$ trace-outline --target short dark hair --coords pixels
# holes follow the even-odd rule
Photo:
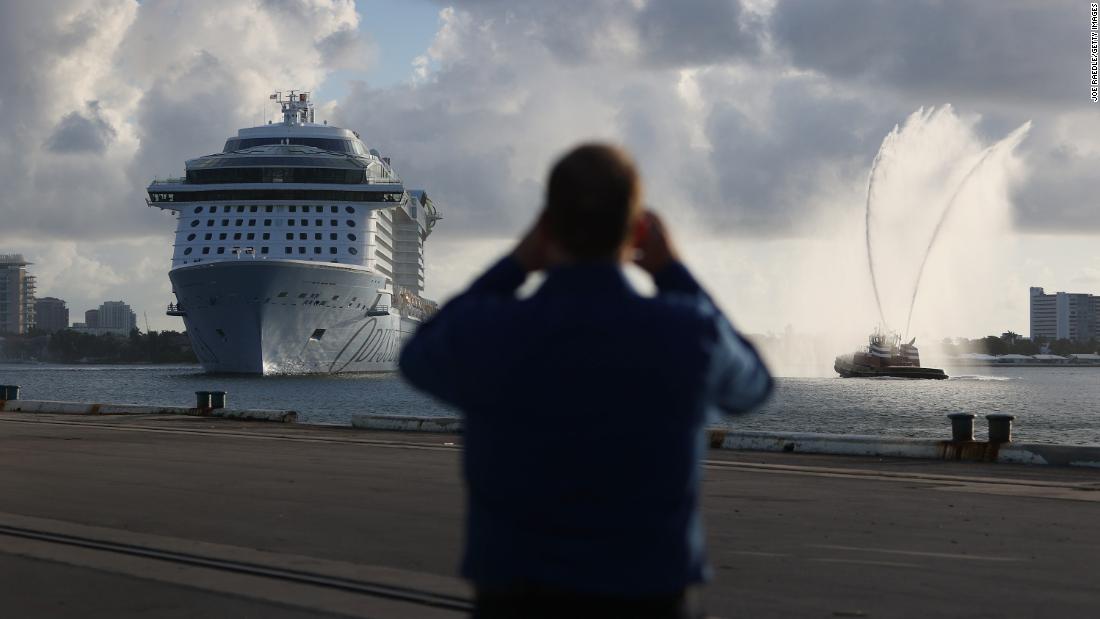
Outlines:
[[[544,215],[551,237],[575,259],[590,260],[613,258],[630,233],[631,223],[640,210],[641,184],[634,162],[626,152],[620,148],[604,144],[592,143],[579,146],[560,159],[553,168],[548,181],[546,205]]]

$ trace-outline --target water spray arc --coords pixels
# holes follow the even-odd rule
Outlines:
[[[872,235],[871,231],[872,209],[872,202],[877,170],[887,148],[893,142],[893,138],[897,133],[899,127],[895,126],[894,130],[885,137],[872,162],[869,175],[865,209],[865,237],[869,272],[879,317],[880,324],[885,326],[885,318],[876,276],[872,248]]]
[[[905,337],[908,338],[911,322],[925,267],[942,229],[958,198],[972,177],[982,166],[999,144],[999,143],[984,150],[978,161],[971,167],[953,192],[938,221],[929,240],[928,245],[920,263],[915,281],[906,323]]]
[[[936,224],[920,264],[915,281],[906,323],[905,337],[908,338],[909,331],[917,297],[919,292],[926,265],[943,227],[963,191],[975,175],[991,157],[1007,144],[1009,149],[1015,147],[1030,128],[1030,123],[1026,123],[1007,137],[983,150],[978,160],[967,172],[956,187]]]

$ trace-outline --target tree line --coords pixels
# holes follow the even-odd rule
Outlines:
[[[198,363],[186,334],[174,331],[151,331],[145,334],[134,328],[128,336],[106,334],[96,335],[65,329],[50,334],[32,333],[25,335],[5,335],[0,350],[0,359],[11,361],[39,361],[59,363]]]

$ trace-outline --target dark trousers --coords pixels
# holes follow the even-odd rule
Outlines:
[[[473,619],[597,619],[629,618],[634,619],[699,619],[703,616],[694,591],[685,591],[670,595],[635,597],[617,597],[532,587],[519,587],[500,590],[477,589]]]

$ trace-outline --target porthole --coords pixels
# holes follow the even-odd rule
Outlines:
[[[203,211],[203,207],[199,206],[200,207],[196,207],[193,212],[196,214],[204,212]]]
[[[193,249],[192,247],[188,247],[184,250],[183,254],[185,255],[189,255],[192,253]]]
[[[357,240],[357,238],[355,234],[349,233],[347,236],[348,240],[353,242]]]
[[[356,255],[358,252],[356,248],[354,247],[349,247],[348,249],[348,253],[352,255]]]
[[[196,219],[191,221],[191,227],[197,227],[199,224],[199,220]]]
[[[355,222],[354,221],[349,219],[347,222],[346,222],[349,227],[353,227],[355,226]]]
[[[350,214],[354,214],[355,213],[355,209],[354,208],[350,206],[346,206],[345,209],[346,212]]]
[[[196,234],[194,233],[188,234],[187,241],[192,241],[196,238]]]

